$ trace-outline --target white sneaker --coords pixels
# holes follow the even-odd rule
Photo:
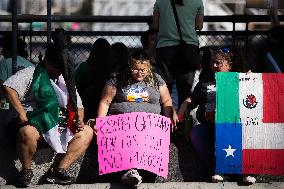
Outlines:
[[[243,178],[243,182],[247,184],[255,184],[256,180],[256,178],[251,176],[244,176]]]
[[[142,177],[141,177],[136,169],[131,169],[127,171],[122,177],[122,179],[121,177],[123,183],[129,185],[136,187],[142,183]]]
[[[213,183],[222,182],[224,181],[224,178],[220,175],[214,174],[216,175],[212,176],[212,181]]]

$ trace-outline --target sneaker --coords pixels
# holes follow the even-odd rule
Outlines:
[[[215,174],[216,175],[212,176],[212,182],[215,183],[219,182],[223,182],[224,180],[223,176]]]
[[[47,180],[52,183],[54,184],[65,185],[72,185],[70,184],[74,183],[75,179],[67,174],[67,171],[61,168],[58,168],[50,172],[49,178]]]
[[[253,184],[255,184],[256,180],[256,178],[251,176],[244,176],[243,178],[243,182],[250,185]]]
[[[19,172],[17,186],[20,187],[28,187],[31,183],[31,181],[34,175],[33,176],[33,171],[30,169],[24,169]]]
[[[133,169],[131,169],[127,171],[122,177],[122,179],[121,177],[123,183],[131,186],[138,187],[138,184],[139,186],[142,182],[142,178],[139,174],[137,170]]]

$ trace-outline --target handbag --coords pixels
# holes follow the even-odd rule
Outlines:
[[[173,65],[177,73],[186,73],[190,71],[194,71],[200,68],[200,63],[197,59],[197,61],[191,61],[195,59],[194,58],[199,56],[198,47],[195,46],[196,45],[191,45],[187,44],[186,43],[183,39],[181,31],[180,25],[176,8],[174,0],[170,0],[174,15],[175,21],[179,36],[180,40],[180,44],[178,45],[177,54],[176,65]],[[193,46],[195,47],[193,48],[192,48]]]

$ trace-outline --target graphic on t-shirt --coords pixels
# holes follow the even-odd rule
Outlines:
[[[206,89],[207,98],[205,106],[205,111],[208,112],[215,112],[216,102],[216,87],[215,83],[210,82],[208,83],[207,84],[207,91]]]
[[[137,85],[138,86],[132,87],[128,90],[126,94],[127,98],[127,101],[130,102],[148,102],[149,100],[149,95],[147,91],[146,92],[146,87],[141,87]]]

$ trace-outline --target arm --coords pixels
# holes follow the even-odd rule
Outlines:
[[[159,90],[161,98],[162,107],[163,115],[172,119],[173,123],[173,126],[176,126],[176,124],[178,121],[177,114],[172,104],[172,100],[168,89],[166,84],[165,84],[161,86],[160,85]]]
[[[197,107],[200,103],[201,100],[202,102],[201,86],[201,82],[198,82],[193,91],[191,97],[189,97],[184,101],[180,107],[179,111],[178,112],[178,118],[180,121],[184,121],[185,116],[184,116],[188,109],[192,110],[193,109]]]
[[[84,109],[80,107],[78,107],[78,110],[79,122],[77,130],[77,132],[79,132],[83,130],[84,130],[84,121],[83,123],[84,117]]]
[[[25,111],[24,108],[21,103],[17,92],[13,89],[6,86],[3,87],[3,88],[6,93],[6,96],[12,105],[19,115],[19,116],[21,123],[23,123],[27,121],[28,121],[28,119]]]
[[[203,26],[204,19],[204,15],[202,14],[197,14],[195,20],[195,29],[198,30],[202,30]]]
[[[181,105],[179,110],[178,113],[178,118],[181,122],[182,121],[184,120],[184,116],[187,110],[188,106],[191,102],[191,98],[189,96]]]
[[[116,89],[115,87],[110,85],[106,85],[104,88],[103,93],[102,91],[102,95],[99,105],[98,110],[97,117],[102,117],[107,115],[109,107],[113,99],[116,94]]]
[[[82,121],[84,120],[84,109],[82,108],[78,108],[78,110],[79,120]]]
[[[156,31],[160,30],[159,29],[159,19],[160,15],[158,11],[155,10],[153,13],[153,18],[152,29]]]

